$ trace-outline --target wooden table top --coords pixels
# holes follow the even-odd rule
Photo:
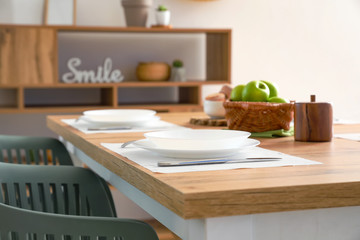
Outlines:
[[[48,116],[47,124],[50,129],[72,143],[92,158],[128,182],[183,218],[188,219],[287,211],[360,205],[360,142],[335,138],[330,142],[296,142],[293,137],[287,137],[268,139],[259,139],[261,142],[260,147],[277,151],[324,163],[320,165],[244,169],[165,174],[161,173],[154,173],[118,154],[106,149],[99,144],[103,142],[114,143],[143,138],[143,133],[85,134],[62,122],[61,119],[78,117],[66,115],[67,116]],[[185,112],[187,113],[164,113],[158,114],[163,120],[190,127],[199,128],[199,126],[191,125],[189,119],[195,116],[206,116],[202,113]],[[334,133],[360,132],[360,125],[334,125]]]

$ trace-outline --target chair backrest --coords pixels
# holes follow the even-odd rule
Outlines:
[[[74,216],[37,212],[8,206],[0,203],[0,240],[50,239],[59,240],[64,239],[75,240],[82,239],[121,240],[158,240],[157,234],[151,226],[143,222],[135,220],[114,218],[97,217]]]
[[[73,165],[72,159],[65,146],[58,140],[54,138],[46,137],[14,136],[16,135],[0,135],[0,162],[4,162],[22,164],[50,165]]]
[[[47,166],[0,163],[0,202],[9,205],[22,208],[44,212],[65,214],[70,215],[97,216],[116,217],[116,212],[112,196],[108,185],[98,176],[90,170],[85,168],[70,166]]]

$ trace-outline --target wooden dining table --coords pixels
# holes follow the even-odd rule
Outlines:
[[[49,115],[47,119],[47,126],[67,144],[69,150],[89,167],[181,238],[191,240],[210,240],[214,239],[229,240],[237,239],[246,240],[299,240],[345,240],[360,239],[360,142],[346,139],[334,138],[329,142],[305,142],[295,141],[293,137],[261,138],[259,147],[323,163],[315,165],[239,169],[172,173],[159,173],[153,172],[119,154],[104,147],[101,143],[119,143],[144,138],[143,132],[85,134],[65,123],[62,119],[79,118],[74,115]],[[207,117],[203,112],[157,113],[163,121],[191,128],[202,128],[221,129],[225,127],[192,125],[189,119]],[[334,133],[360,133],[360,125],[333,125]]]

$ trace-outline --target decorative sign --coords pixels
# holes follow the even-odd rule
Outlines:
[[[70,72],[65,73],[62,77],[62,81],[66,83],[104,83],[119,82],[123,81],[124,77],[119,69],[112,70],[112,62],[111,58],[106,58],[104,61],[103,66],[98,66],[97,71],[91,70],[81,70],[77,69],[81,64],[81,58],[72,58],[68,60],[67,65]]]

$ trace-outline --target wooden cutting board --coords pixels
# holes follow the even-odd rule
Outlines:
[[[191,117],[190,122],[190,123],[195,125],[212,126],[227,126],[227,122],[225,118],[223,119],[213,119],[209,117]]]

